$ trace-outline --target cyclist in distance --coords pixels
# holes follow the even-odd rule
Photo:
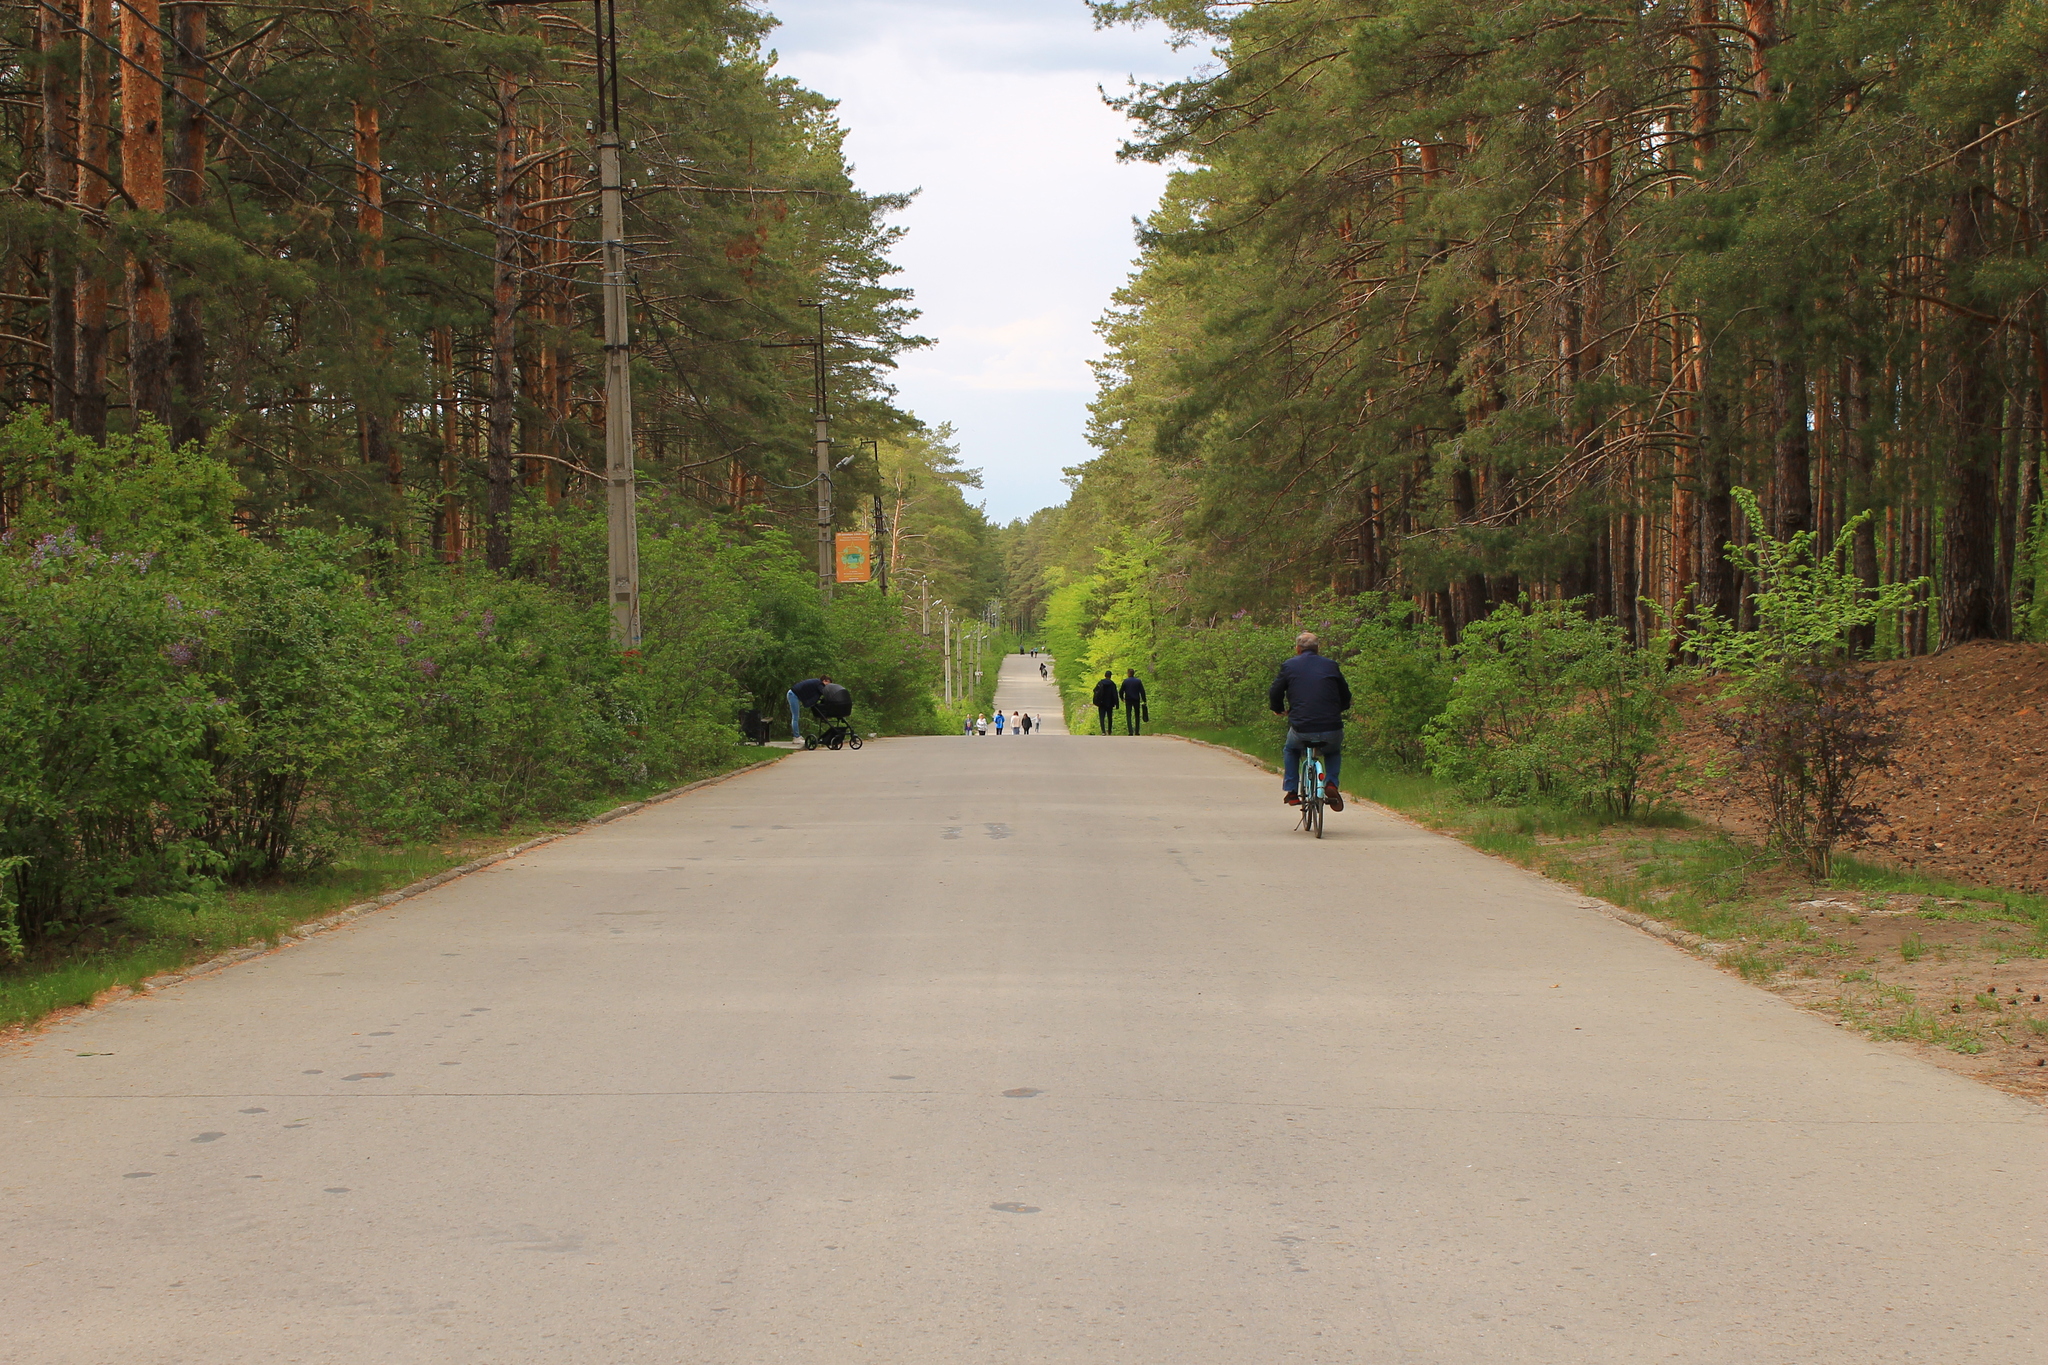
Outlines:
[[[1283,663],[1267,697],[1272,712],[1288,716],[1289,728],[1283,753],[1283,801],[1291,806],[1300,804],[1298,786],[1300,765],[1307,742],[1321,745],[1327,769],[1327,808],[1339,812],[1345,807],[1338,786],[1343,730],[1343,715],[1352,704],[1351,692],[1338,664],[1320,655],[1320,641],[1314,633],[1305,631],[1297,636],[1294,655]]]

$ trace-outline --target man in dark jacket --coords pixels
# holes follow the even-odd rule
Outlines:
[[[1095,686],[1093,692],[1093,702],[1098,712],[1099,733],[1106,735],[1113,734],[1114,713],[1119,701],[1119,692],[1111,671],[1106,670],[1102,678]]]
[[[1146,687],[1136,674],[1134,669],[1129,669],[1119,692],[1124,705],[1127,736],[1140,734],[1140,724],[1146,699]]]
[[[1321,745],[1327,772],[1326,804],[1331,811],[1342,811],[1343,801],[1338,788],[1344,713],[1352,704],[1350,689],[1337,664],[1320,655],[1320,641],[1312,632],[1302,632],[1296,639],[1296,653],[1283,663],[1269,691],[1269,706],[1274,713],[1288,715],[1289,729],[1283,754],[1283,800],[1289,805],[1300,805],[1298,791],[1299,767],[1307,742]]]

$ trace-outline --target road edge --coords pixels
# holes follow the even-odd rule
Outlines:
[[[1720,944],[1638,912],[1602,900],[1579,888],[1469,843],[1453,833],[1431,827],[1391,807],[1353,796],[1346,799],[1370,806],[1382,814],[1417,829],[1452,840],[1477,853],[1498,861],[1578,897],[1579,908],[1591,909],[1697,956],[1717,959],[1733,946]],[[1266,772],[1278,772],[1277,765],[1233,747],[1166,732],[1155,732],[1158,736],[1214,750],[1239,759]]]
[[[0,1037],[0,1042],[26,1042],[46,1031],[49,1026],[124,1000],[136,999],[202,976],[209,976],[234,965],[290,947],[478,871],[514,858],[539,846],[565,839],[647,808],[773,765],[792,750],[604,811],[563,830],[545,834],[483,856],[379,896],[302,923],[273,943],[244,944],[175,972],[159,974],[129,986],[112,986],[86,1004],[56,1010]]]

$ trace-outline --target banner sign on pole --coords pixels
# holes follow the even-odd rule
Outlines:
[[[871,580],[871,534],[862,532],[836,534],[836,581],[842,583],[864,583]]]

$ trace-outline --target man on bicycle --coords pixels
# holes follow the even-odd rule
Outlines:
[[[1352,704],[1350,689],[1337,664],[1320,654],[1320,641],[1314,633],[1305,631],[1297,636],[1295,654],[1283,663],[1267,697],[1272,712],[1288,716],[1289,729],[1283,753],[1283,801],[1290,805],[1299,805],[1298,783],[1301,759],[1309,742],[1322,748],[1327,772],[1326,808],[1339,812],[1345,807],[1337,786],[1343,734],[1343,714]]]

